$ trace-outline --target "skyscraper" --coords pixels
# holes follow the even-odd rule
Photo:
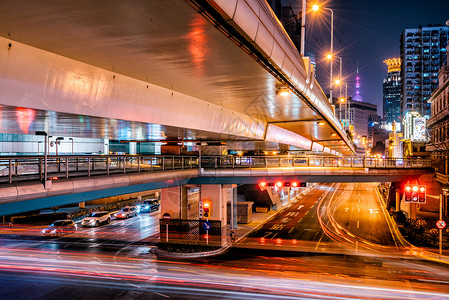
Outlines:
[[[401,63],[402,95],[401,94],[402,118],[408,111],[416,111],[426,118],[430,118],[430,105],[427,101],[430,97],[432,91],[438,87],[438,71],[446,59],[446,47],[448,40],[448,27],[440,25],[429,25],[427,26],[421,26],[416,29],[405,29],[401,35],[400,43]]]
[[[402,118],[401,109],[401,79],[400,75],[401,67],[401,58],[391,58],[384,61],[388,66],[388,70],[387,77],[383,81],[383,117],[385,123],[391,123],[395,120],[399,124]]]

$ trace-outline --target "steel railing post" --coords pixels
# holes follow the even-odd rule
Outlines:
[[[69,178],[69,159],[70,158],[66,157],[66,178]]]
[[[39,159],[39,168],[40,180],[44,179],[43,178],[42,173],[42,159]]]
[[[141,172],[141,158],[139,155],[137,159],[138,159],[138,172]]]
[[[126,157],[123,157],[123,173],[126,173]]]
[[[88,175],[90,178],[91,174],[91,159],[92,158],[88,157],[88,166],[87,164],[88,170]]]
[[[12,161],[13,160],[9,159],[9,183],[12,183]]]
[[[165,157],[162,157],[162,170],[165,170]]]
[[[173,155],[172,160],[172,170],[176,169],[175,168],[175,158]]]
[[[214,157],[214,161],[215,169],[217,169],[217,157]]]
[[[108,176],[110,172],[110,157],[106,157],[106,170]]]

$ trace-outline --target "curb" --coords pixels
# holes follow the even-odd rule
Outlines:
[[[230,245],[226,246],[216,250],[204,252],[186,253],[174,253],[159,249],[156,245],[155,249],[155,253],[157,256],[169,258],[198,258],[215,256],[220,255],[224,253],[230,249]]]

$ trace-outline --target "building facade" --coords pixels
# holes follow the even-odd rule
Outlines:
[[[384,122],[388,123],[392,123],[393,121],[400,122],[402,117],[401,100],[401,78],[400,74],[401,70],[401,62],[400,58],[392,58],[384,61],[388,67],[388,72],[386,77],[383,81],[383,118]]]
[[[446,47],[448,40],[448,27],[440,25],[436,26],[421,26],[415,29],[405,29],[401,35],[400,42],[402,91],[401,97],[402,117],[409,111],[415,111],[419,113],[427,119],[431,116],[429,100],[432,92],[438,87],[438,73],[439,69],[444,63],[446,59]]]
[[[430,132],[430,142],[427,143],[426,148],[427,151],[432,153],[433,166],[436,170],[436,180],[442,184],[444,188],[449,189],[449,59],[447,59],[445,65],[440,68],[438,80],[439,82],[438,88],[433,92],[429,102],[431,105],[431,117],[427,122],[428,129]],[[444,194],[443,201],[443,215],[448,216],[449,205],[448,196]],[[449,53],[449,44],[446,49]]]
[[[439,85],[432,95],[429,101],[431,105],[431,117],[427,123],[430,134],[430,141],[427,145],[427,151],[432,152],[432,158],[441,163],[437,163],[438,172],[445,175],[449,174],[448,171],[449,141],[449,69],[448,62],[439,70]],[[447,47],[447,51],[449,51],[449,44]]]

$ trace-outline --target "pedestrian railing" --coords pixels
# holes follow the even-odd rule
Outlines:
[[[24,156],[0,157],[0,182],[6,182],[36,180],[42,180],[50,178],[63,178],[136,172],[148,172],[189,169],[206,168],[218,169],[235,168],[268,168],[291,167],[326,167],[367,168],[392,168],[396,169],[413,168],[432,168],[431,159],[408,158],[388,159],[349,157],[326,157],[312,156],[308,157],[284,155],[274,156],[195,156],[139,155],[70,155],[48,156],[46,160],[42,154],[38,156]]]
[[[390,158],[386,159],[370,158],[348,157],[318,157],[288,156],[201,156],[201,166],[204,168],[265,168],[288,167],[346,167],[369,168],[432,168],[431,159],[411,158]]]

